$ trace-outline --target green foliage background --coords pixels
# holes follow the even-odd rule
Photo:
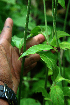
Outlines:
[[[45,68],[44,64],[42,60],[38,62],[37,66],[30,72],[25,76],[23,78],[22,94],[21,105],[42,105],[43,103],[43,97],[47,100],[45,104],[46,105],[52,105],[51,99],[54,103],[52,104],[56,105],[57,102],[59,105],[70,105],[70,80],[69,82],[70,77],[70,45],[67,43],[61,43],[60,47],[61,46],[64,50],[68,46],[69,49],[67,50],[65,50],[65,56],[64,54],[65,60],[65,79],[60,76],[58,76],[56,80],[57,83],[56,87],[54,83],[53,82],[53,86],[51,88],[52,83],[52,79],[51,77],[53,73],[52,68],[50,64],[51,63],[53,65],[53,69],[55,66],[57,69],[55,76],[56,75],[57,77],[58,69],[60,68],[56,67],[56,64],[57,53],[53,54],[50,54],[50,52],[47,53],[45,58],[44,58],[42,54],[42,52],[39,52],[40,55],[45,62],[45,59],[46,58],[47,58],[47,61],[50,62],[50,63],[47,63],[49,69],[48,76],[48,81],[47,92],[45,88],[44,90],[45,80]],[[27,6],[28,3],[27,0],[0,0],[0,30],[1,32],[5,21],[7,17],[11,17],[12,18],[14,23],[12,36],[12,40],[11,44],[14,46],[15,45],[19,48],[21,48],[23,43],[23,38],[21,41],[21,37],[22,39],[24,35],[25,24],[26,20]],[[44,14],[43,1],[41,0],[31,0],[31,8],[29,25],[28,30],[28,36],[29,34],[31,38],[39,33],[43,33],[45,36],[44,29]],[[66,10],[67,5],[68,1],[65,1],[66,4],[64,6],[64,3],[63,4],[60,2],[62,1],[64,2],[64,0],[59,0],[59,3],[61,3],[62,5],[62,8],[58,3],[57,20],[57,25],[58,35],[61,35],[57,37],[61,39],[59,41],[60,43],[63,39],[61,38],[63,37],[60,32],[59,30],[63,31],[64,22]],[[48,34],[50,35],[52,32],[52,20],[53,22],[52,13],[52,4],[51,6],[52,0],[46,0],[46,5],[48,25]],[[70,29],[69,31],[70,25],[70,12],[69,12],[67,21],[66,34],[64,33],[66,37],[66,41],[70,43],[70,37],[68,37],[70,33]],[[61,80],[65,80],[65,88],[64,86],[62,90],[60,87],[58,86],[60,86],[58,82],[63,81]],[[51,45],[55,45],[55,37],[54,37],[51,43]],[[64,101],[63,93],[66,98],[65,103],[64,103],[63,99]],[[61,99],[60,103],[58,102],[57,101],[57,97],[60,101]],[[50,41],[52,39],[51,35],[50,37]],[[46,50],[45,47],[44,50]],[[54,61],[54,66],[53,64]],[[50,95],[49,93],[50,91]],[[66,47],[65,46],[66,44]],[[47,57],[48,56],[48,58]]]

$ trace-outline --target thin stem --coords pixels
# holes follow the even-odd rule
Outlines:
[[[54,16],[54,5],[55,1],[53,0],[52,1],[52,16]]]
[[[65,31],[66,30],[66,26],[67,20],[69,9],[70,4],[70,0],[68,2],[66,14],[64,23],[64,27],[63,30]]]
[[[27,51],[26,50],[26,42],[27,34],[28,26],[29,18],[30,10],[31,0],[28,0],[28,6],[27,10],[26,21],[24,34],[24,41],[23,52]],[[20,105],[21,93],[22,82],[23,78],[24,66],[25,58],[22,58],[22,63],[21,70],[20,79],[19,88],[19,92],[18,105]]]
[[[56,44],[58,48],[59,45],[58,38],[57,37],[56,24],[57,12],[57,10],[58,0],[52,0],[52,10],[53,14],[52,12],[53,18],[53,35],[55,35],[56,39]],[[58,58],[60,70],[59,71],[60,75],[62,75],[61,63],[60,52],[58,52]],[[53,69],[53,75],[55,81],[55,69]]]
[[[60,56],[61,52],[58,52],[58,58],[60,70],[59,69],[59,73],[62,77],[62,72],[61,61],[61,57]]]
[[[57,12],[57,8],[58,0],[52,0],[52,10],[53,14],[52,12],[53,18],[53,35],[55,35],[56,39],[56,45],[58,46],[59,45],[58,42],[57,34],[56,27],[56,22]]]
[[[45,21],[46,33],[47,38],[46,39],[49,45],[49,40],[48,33],[47,22],[46,10],[45,0],[43,0],[44,7],[44,11]]]

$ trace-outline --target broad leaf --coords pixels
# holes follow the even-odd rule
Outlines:
[[[59,86],[55,85],[51,87],[51,89],[50,94],[53,105],[64,105],[64,99],[63,92]]]
[[[37,101],[37,100],[30,98],[24,98],[20,100],[20,105],[41,105],[40,102]]]
[[[65,0],[58,0],[58,2],[65,10]]]
[[[24,39],[22,38],[16,37],[18,36],[13,36],[12,39],[13,42],[16,47],[20,49],[22,48],[24,41]]]
[[[53,49],[53,47],[49,45],[43,44],[37,44],[39,45],[35,45],[31,47],[19,57],[19,59],[25,56],[30,54],[34,54],[40,51],[44,50],[48,50]]]
[[[63,43],[59,43],[61,44],[59,45],[61,49],[67,50],[65,49],[70,49],[70,43],[68,42],[61,42]]]
[[[10,4],[16,4],[16,0],[0,0]]]
[[[55,56],[53,56],[55,55],[50,52],[48,52],[42,51],[44,52],[40,52],[38,53],[43,61],[46,63],[48,68],[53,70],[53,68],[56,68],[56,61],[57,61]]]

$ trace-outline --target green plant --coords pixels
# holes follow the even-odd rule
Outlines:
[[[18,97],[19,95],[19,101],[20,105],[24,105],[22,104],[29,105],[42,105],[40,104],[47,105],[70,105],[70,64],[69,66],[70,60],[70,39],[69,37],[70,35],[67,33],[66,26],[70,26],[69,21],[67,18],[70,14],[68,15],[70,0],[68,1],[68,5],[66,15],[65,22],[64,24],[64,20],[57,14],[58,10],[58,6],[61,5],[64,9],[66,8],[65,4],[65,0],[52,0],[52,16],[46,15],[46,9],[49,1],[45,0],[41,0],[44,4],[44,15],[43,13],[43,5],[39,3],[41,2],[38,0],[34,0],[37,5],[31,7],[32,8],[30,17],[29,21],[29,27],[25,28],[25,19],[28,25],[28,19],[26,20],[27,9],[26,8],[27,2],[28,0],[25,2],[26,1],[17,0],[17,2],[16,4],[16,0],[1,0],[1,4],[2,6],[3,4],[4,8],[1,6],[0,7],[1,8],[3,9],[4,13],[8,12],[8,15],[1,12],[2,17],[0,17],[0,23],[2,24],[0,29],[2,29],[3,25],[3,22],[7,16],[11,16],[13,20],[15,25],[13,29],[13,33],[14,35],[12,38],[12,45],[18,47],[20,51],[24,43],[24,48],[23,52],[24,52],[20,57],[19,59],[23,57],[23,62],[21,63],[24,63],[24,57],[27,55],[34,54],[36,53],[40,55],[41,59],[40,63],[43,65],[42,69],[38,70],[36,75],[36,72],[33,77],[32,75],[31,77],[31,73],[28,73],[27,76],[25,76],[21,75],[21,79],[19,92]],[[45,36],[45,38],[46,40],[41,44],[30,47],[26,52],[26,40],[28,40],[28,38],[32,37],[40,33],[41,33]],[[41,97],[42,101],[37,99],[37,95],[39,95],[39,94],[44,97]],[[39,19],[40,23],[41,24],[36,26],[37,20],[37,19]],[[37,94],[35,98],[33,98],[33,93]],[[61,27],[60,27],[60,25],[56,25],[59,23],[62,24]],[[40,9],[39,10],[38,5],[40,5]],[[44,22],[44,17],[45,15],[45,20]],[[20,99],[20,94],[22,98]],[[34,15],[33,12],[33,11],[35,11]],[[52,24],[51,24],[53,21],[53,27]],[[25,33],[22,32],[25,30]],[[23,74],[23,71],[20,73]],[[22,69],[24,68],[22,65]],[[65,29],[61,28],[62,27],[65,27],[63,28]],[[66,32],[64,32],[65,30],[66,30]],[[29,17],[29,12],[28,15]],[[37,18],[36,20],[34,19]],[[29,7],[30,9],[30,5]],[[38,14],[37,12],[38,10]],[[23,36],[24,34],[24,38]],[[45,26],[44,24],[45,23]],[[28,98],[29,97],[31,98]]]
[[[47,26],[46,13],[45,0],[43,0],[44,4],[44,8],[45,20],[45,25],[44,29],[45,33],[41,31],[47,40],[42,44],[37,45],[33,46],[30,48],[25,52],[21,55],[19,59],[25,56],[30,54],[34,54],[36,53],[40,55],[41,59],[45,62],[46,66],[46,77],[45,84],[45,88],[43,87],[42,89],[41,87],[37,90],[35,91],[38,92],[42,92],[42,94],[44,97],[44,98],[48,103],[48,104],[52,103],[50,104],[59,105],[57,104],[62,105],[64,105],[64,92],[66,92],[62,90],[67,87],[66,86],[66,84],[63,88],[61,80],[62,82],[63,80],[68,82],[69,84],[70,80],[66,79],[63,77],[62,76],[62,68],[63,68],[61,63],[61,59],[60,54],[61,56],[61,52],[62,48],[64,50],[70,49],[70,47],[69,49],[70,43],[68,42],[64,42],[66,41],[62,42],[61,43],[60,38],[63,37],[69,36],[69,34],[63,31],[57,31],[56,28],[56,24],[57,10],[57,6],[59,2],[61,6],[62,5],[65,9],[65,1],[63,0],[59,1],[61,0],[52,0],[52,4],[53,20],[53,37],[50,42],[49,44],[48,30]],[[52,84],[50,90],[50,91],[48,94],[46,90],[47,88],[48,75],[47,75],[48,73],[48,69],[51,69],[53,73],[51,80],[52,78]],[[56,53],[57,51],[57,58],[55,58],[55,55],[51,53],[50,49],[51,50],[55,50]],[[41,29],[40,25],[39,27],[36,27],[40,29]],[[43,105],[45,105],[45,101],[44,100]],[[58,60],[58,65],[57,63]],[[47,44],[48,42],[48,46]],[[47,51],[44,51],[45,50]]]

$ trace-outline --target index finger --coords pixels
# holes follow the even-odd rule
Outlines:
[[[31,46],[39,44],[43,42],[44,40],[45,42],[45,37],[41,34],[37,34],[39,35],[35,36],[29,40],[27,41],[26,45],[26,49],[30,48]]]
[[[7,41],[11,42],[12,30],[13,24],[13,20],[11,18],[7,18],[5,22],[4,27],[1,33],[0,40],[4,39],[5,40],[9,40]]]

